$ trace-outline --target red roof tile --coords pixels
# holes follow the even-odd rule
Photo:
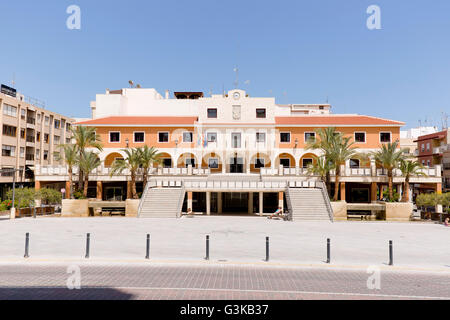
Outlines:
[[[358,115],[324,115],[316,116],[306,115],[304,116],[298,116],[276,117],[275,121],[277,125],[307,126],[376,126],[380,125],[381,126],[385,125],[392,126],[402,126],[406,123],[397,121],[379,118],[370,116]]]
[[[108,117],[78,122],[77,121],[76,125],[101,126],[135,126],[140,125],[144,126],[149,125],[159,125],[163,126],[168,125],[192,125],[199,119],[196,117],[183,117],[169,116],[153,117],[143,116],[139,117],[133,116],[111,116],[113,117]]]

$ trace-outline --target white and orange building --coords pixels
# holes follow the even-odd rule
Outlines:
[[[105,147],[99,155],[103,165],[90,175],[90,196],[105,200],[123,200],[130,195],[127,175],[109,177],[110,164],[116,159],[125,157],[123,149],[148,145],[156,148],[162,155],[162,165],[153,169],[151,182],[154,186],[184,187],[184,210],[188,207],[200,212],[211,213],[237,212],[260,213],[270,212],[279,205],[286,204],[285,190],[295,186],[318,185],[318,178],[309,175],[306,168],[321,154],[319,150],[306,150],[306,141],[314,137],[318,128],[333,127],[352,139],[360,152],[365,153],[379,149],[383,144],[400,139],[400,132],[403,122],[356,114],[332,114],[330,104],[297,104],[281,105],[276,103],[275,98],[265,97],[250,97],[245,91],[237,89],[222,94],[205,97],[202,92],[174,92],[172,99],[167,91],[164,97],[154,89],[129,88],[96,95],[96,101],[91,102],[92,118],[76,123],[80,125],[95,127]],[[353,159],[343,165],[339,198],[348,202],[367,203],[377,201],[387,185],[386,172],[372,161]],[[41,166],[35,171],[39,186],[68,180],[65,166]],[[427,177],[413,177],[411,182],[430,185],[438,191],[441,187],[440,168],[426,168]],[[394,182],[400,191],[403,179],[397,171]],[[147,192],[141,182],[138,182],[138,191]]]

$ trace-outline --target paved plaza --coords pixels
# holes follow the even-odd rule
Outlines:
[[[450,270],[449,228],[433,223],[353,222],[288,222],[257,217],[196,216],[195,218],[168,219],[106,218],[62,218],[52,217],[28,218],[12,220],[0,220],[0,262],[23,260],[26,231],[30,233],[30,260],[58,261],[84,259],[86,242],[86,233],[91,233],[90,261],[106,261],[145,260],[145,239],[148,232],[151,236],[151,244],[150,255],[151,261],[171,261],[202,262],[205,255],[205,236],[210,234],[210,262],[264,264],[265,252],[265,237],[270,236],[270,264],[281,264],[325,265],[326,255],[326,239],[331,238],[331,265],[362,267],[372,265],[387,267],[388,259],[388,240],[394,240],[394,267],[405,267],[446,270]]]
[[[122,263],[107,264],[83,262],[75,265],[59,263],[28,263],[0,264],[0,274],[9,276],[0,278],[0,294],[3,299],[109,299],[126,300],[130,299],[205,300],[247,300],[256,299],[260,300],[317,299],[450,299],[450,277],[445,273],[414,272],[381,270],[378,287],[368,287],[367,283],[370,275],[364,270],[329,269],[300,267],[294,268],[242,265],[190,265],[150,263],[120,264]],[[79,277],[78,287],[74,287],[73,274],[76,266]],[[71,285],[72,290],[68,290],[67,283]]]

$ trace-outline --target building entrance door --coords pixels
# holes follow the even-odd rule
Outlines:
[[[243,158],[239,157],[234,157],[230,158],[230,173],[243,173]]]

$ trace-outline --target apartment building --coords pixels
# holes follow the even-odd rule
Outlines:
[[[2,154],[0,160],[0,169],[1,167],[0,181],[1,195],[3,200],[8,189],[12,187],[14,176],[17,183],[24,185],[34,185],[34,171],[37,164],[42,165],[58,165],[62,164],[58,155],[59,150],[58,145],[71,142],[71,133],[70,128],[74,121],[69,118],[37,106],[36,103],[27,102],[27,98],[19,93],[13,88],[2,85],[0,95],[0,125],[2,128],[2,133],[0,136],[0,142],[2,149]],[[13,170],[17,170],[14,174]]]
[[[279,206],[283,207],[292,205],[297,192],[308,192],[301,189],[309,187],[323,190],[319,178],[308,171],[308,166],[316,161],[321,154],[320,150],[310,150],[305,147],[309,140],[316,139],[316,130],[320,128],[333,127],[355,142],[359,152],[366,153],[377,150],[384,144],[398,140],[403,122],[358,114],[332,114],[330,104],[277,104],[274,97],[251,97],[246,91],[237,89],[207,97],[201,92],[175,92],[171,98],[168,92],[163,96],[154,89],[129,88],[98,94],[95,101],[91,102],[92,119],[81,121],[75,124],[94,127],[102,140],[104,148],[98,155],[103,164],[90,174],[89,196],[101,200],[123,200],[131,196],[128,172],[118,176],[109,176],[113,160],[125,157],[124,148],[154,146],[161,154],[162,164],[154,168],[147,188],[138,180],[137,190],[144,193],[143,199],[160,187],[169,191],[168,198],[181,205],[178,211],[190,208],[196,212],[237,213],[241,212],[256,213],[272,212]],[[342,166],[339,190],[339,199],[352,203],[371,203],[380,199],[388,184],[387,172],[373,161],[361,161],[355,157]],[[40,166],[37,171],[39,186],[67,181],[67,168],[55,166]],[[441,168],[427,168],[425,177],[411,177],[411,183],[420,183],[436,190],[440,188]],[[395,188],[400,191],[404,179],[397,170],[394,179]],[[306,198],[322,204],[327,196],[325,192]],[[156,209],[160,210],[166,204],[160,203]],[[153,196],[163,199],[163,194]],[[332,183],[336,179],[332,173]]]
[[[419,136],[415,142],[417,143],[418,155],[418,160],[423,166],[432,167],[438,165],[442,168],[442,186],[444,191],[446,192],[450,191],[450,129],[446,129],[435,133]]]

